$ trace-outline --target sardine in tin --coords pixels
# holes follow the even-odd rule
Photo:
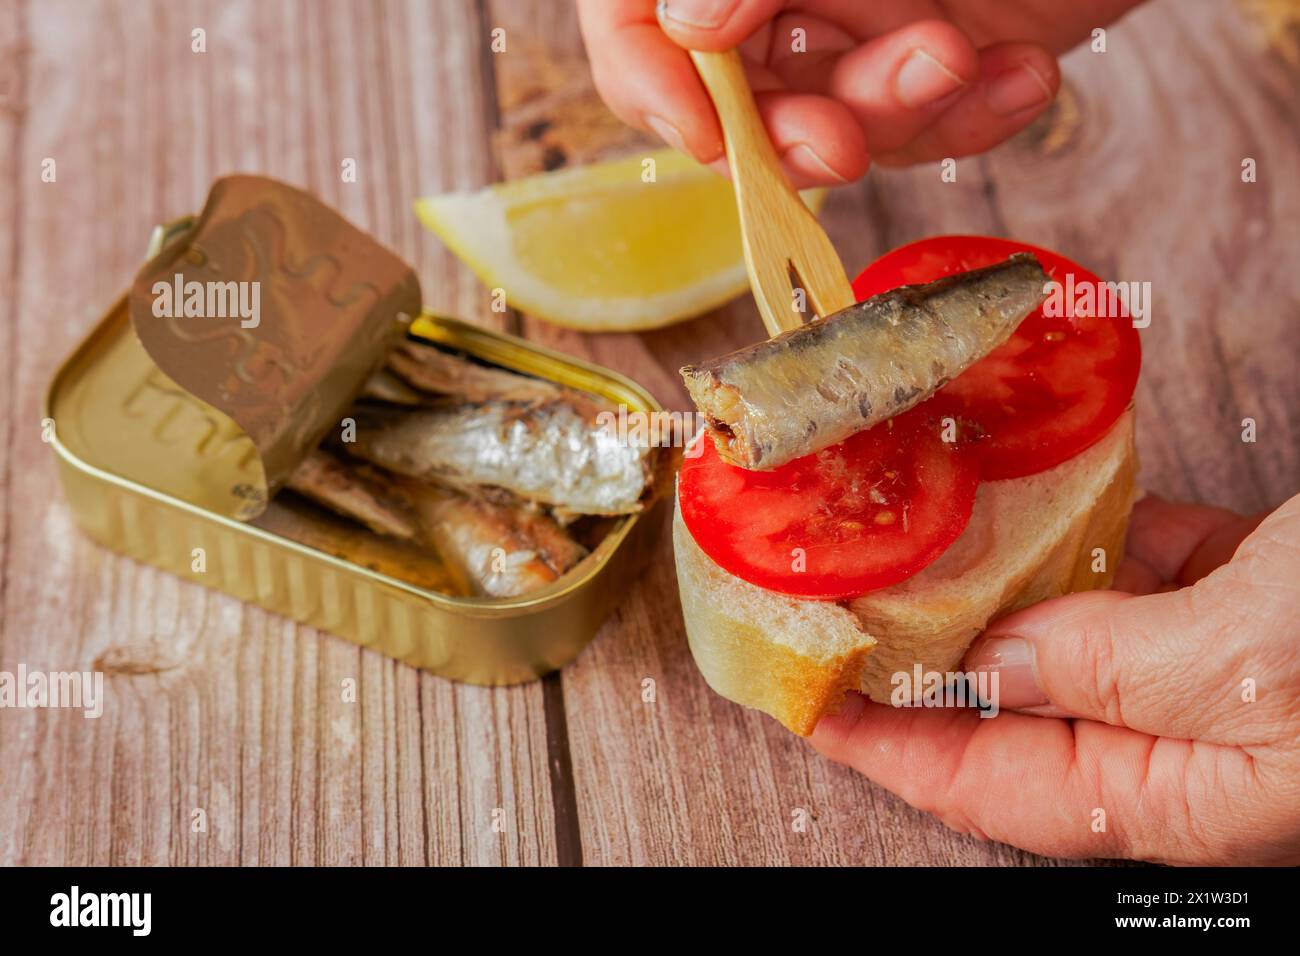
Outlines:
[[[240,216],[256,235],[226,236],[225,275],[288,276],[262,285],[262,337],[237,334],[228,342],[169,343],[164,374],[139,320],[144,284],[176,266],[188,279],[207,264],[198,243],[167,246],[161,229],[134,292],[118,301],[56,373],[45,398],[45,417],[54,421],[53,444],[66,497],[77,521],[93,538],[109,548],[440,675],[480,685],[527,681],[565,665],[590,640],[651,551],[662,524],[662,494],[644,512],[619,518],[578,566],[543,590],[515,599],[457,598],[290,539],[258,516],[297,456],[317,442],[402,332],[507,369],[599,395],[636,413],[662,410],[644,389],[622,376],[514,338],[420,310],[417,284],[398,259],[305,194],[258,177],[218,181],[203,215],[227,231]],[[300,283],[309,282],[318,307],[352,311],[315,328],[322,343],[309,352],[319,365],[291,389],[275,390],[276,408],[259,403],[257,363],[285,357],[285,324],[312,328]],[[232,181],[237,188],[236,216],[221,216],[219,189]],[[184,237],[204,232],[202,216],[173,230]],[[303,228],[302,212],[321,217]],[[302,242],[321,246],[306,255]]]

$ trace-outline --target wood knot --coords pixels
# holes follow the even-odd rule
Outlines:
[[[121,674],[138,675],[161,672],[179,667],[181,662],[166,654],[156,642],[140,642],[135,644],[113,645],[101,652],[92,662],[92,670],[102,672],[107,675]]]

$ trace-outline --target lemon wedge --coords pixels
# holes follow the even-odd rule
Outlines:
[[[489,288],[502,290],[509,305],[556,324],[587,331],[633,331],[663,326],[713,309],[747,290],[737,211],[730,183],[683,154],[668,150],[514,180],[471,193],[447,194],[417,200],[416,209],[421,221],[451,248]],[[820,207],[825,190],[814,190],[803,198],[814,211]]]

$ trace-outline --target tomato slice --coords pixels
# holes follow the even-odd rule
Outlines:
[[[1126,408],[1135,390],[1141,361],[1139,337],[1127,315],[1104,317],[1094,308],[1075,311],[1073,299],[1062,294],[1063,315],[1049,318],[1041,307],[1025,319],[1008,341],[940,390],[927,404],[931,415],[952,416],[960,425],[960,434],[978,450],[984,480],[1019,477],[1040,472],[1068,460],[1097,441]],[[997,263],[1018,251],[1033,252],[1051,278],[1068,289],[1103,288],[1098,276],[1054,252],[1011,240],[974,236],[939,236],[904,245],[875,260],[853,283],[859,300],[907,284],[923,283],[954,273]]]
[[[903,580],[929,564],[951,545],[969,521],[979,477],[977,456],[963,446],[944,441],[929,415],[908,413],[826,449],[767,472],[746,470],[723,462],[707,435],[699,457],[686,456],[679,478],[679,496],[683,519],[699,546],[724,570],[761,587],[804,598],[842,600]]]

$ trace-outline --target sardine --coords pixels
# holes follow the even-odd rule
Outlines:
[[[358,472],[346,462],[325,451],[318,449],[308,455],[291,474],[287,482],[287,487],[314,502],[360,522],[372,531],[405,540],[415,539],[418,530],[413,515],[391,496],[382,484]]]
[[[1032,253],[1017,253],[1004,263],[947,277],[926,284],[900,287],[776,337],[681,372],[693,401],[706,419],[706,427],[723,459],[750,470],[770,470],[835,443],[911,408],[1003,342],[1044,299],[1048,277]]]
[[[446,562],[427,545],[415,539],[406,540],[375,533],[356,520],[342,515],[336,519],[321,516],[316,509],[304,504],[305,496],[287,493],[274,496],[265,511],[250,523],[268,532],[419,587],[458,597],[471,597],[471,590],[464,581],[453,575]]]
[[[421,544],[438,557],[454,579],[456,592],[479,596],[518,597],[551,584],[583,558],[587,551],[543,511],[502,494],[463,494],[346,462],[318,449],[291,475],[288,488],[381,534]]]
[[[565,398],[540,403],[495,401],[466,404],[453,401],[414,410],[358,403],[349,413],[356,421],[355,440],[340,445],[347,453],[402,475],[440,483],[464,491],[483,486],[502,488],[520,497],[551,507],[559,518],[580,514],[599,515],[629,514],[639,511],[650,473],[652,449],[622,440],[614,429],[600,425]]]
[[[452,573],[473,595],[500,598],[523,596],[551,584],[580,561],[588,552],[544,512],[523,504],[505,504],[480,494],[466,495],[411,479],[395,478],[397,488],[414,509],[420,523],[421,535],[434,546]]]
[[[483,365],[452,355],[432,346],[404,340],[388,356],[388,368],[410,386],[425,392],[454,397],[466,402],[478,403],[492,401],[539,403],[567,398],[581,404],[588,402],[587,397],[553,382]]]
[[[364,385],[360,397],[367,399],[378,400],[400,405],[417,406],[425,402],[425,398],[421,393],[392,371],[386,368],[382,368],[368,379]]]

